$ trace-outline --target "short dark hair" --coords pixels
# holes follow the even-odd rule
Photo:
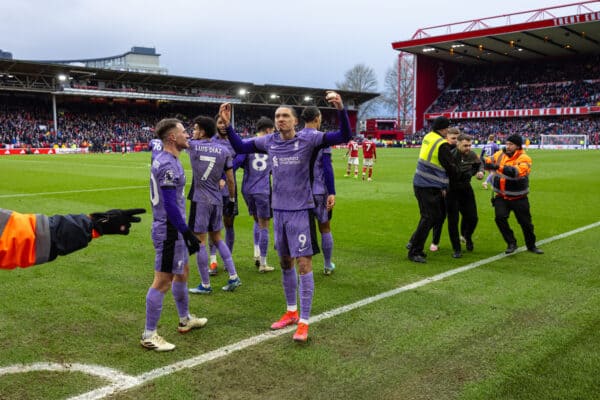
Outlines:
[[[269,128],[274,128],[274,122],[270,118],[263,116],[262,115],[258,121],[257,120],[256,127],[257,131],[262,131]]]
[[[195,117],[193,121],[193,125],[198,125],[202,129],[203,129],[207,137],[212,138],[216,133],[216,123],[214,119],[208,116],[201,115],[196,117]]]
[[[289,109],[294,117],[297,118],[298,116],[296,111],[294,107],[289,105],[281,105],[276,108],[285,108]]]
[[[301,114],[301,118],[306,122],[310,122],[314,121],[317,117],[321,115],[321,113],[317,106],[308,106],[306,107],[305,107]]]
[[[450,124],[450,122],[447,118],[443,116],[438,116],[433,122],[431,128],[432,131],[437,131],[448,128]]]
[[[472,136],[469,135],[464,133],[458,134],[457,141],[471,141],[473,140]]]
[[[182,122],[176,118],[167,118],[160,120],[157,124],[155,128],[155,135],[159,138],[164,142],[164,140],[170,131],[176,127],[176,126]]]

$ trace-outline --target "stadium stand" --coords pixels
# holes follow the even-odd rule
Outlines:
[[[598,50],[600,43],[600,2],[589,1],[419,29],[410,40],[392,43],[394,49],[415,55],[415,88],[413,128],[415,133],[406,136],[408,143],[417,143],[428,130],[429,121],[443,114],[481,143],[490,134],[495,134],[501,142],[507,134],[520,133],[534,144],[538,143],[541,135],[587,134],[590,143],[597,146],[600,129],[600,57]]]
[[[28,95],[0,92],[0,141],[3,147],[47,148],[56,146],[61,147],[89,147],[89,151],[120,151],[123,141],[130,150],[144,148],[153,135],[153,127],[162,118],[176,116],[186,122],[200,114],[215,116],[218,110],[218,104],[161,103],[150,102],[140,103],[90,100],[67,98],[57,105],[58,130],[54,133],[53,126],[52,107],[48,98],[33,94]],[[237,132],[244,136],[252,135],[256,130],[254,124],[263,115],[273,116],[274,107],[249,106],[236,104],[236,113],[235,125]],[[335,113],[330,110],[324,110],[324,130],[335,130],[337,125]]]
[[[306,105],[319,106],[323,115],[323,130],[337,130],[337,114],[325,98],[325,88],[312,88],[276,85],[256,85],[250,82],[226,81],[107,69],[8,59],[0,59],[0,146],[6,149],[1,154],[14,154],[5,148],[85,148],[91,151],[121,151],[124,145],[129,150],[145,149],[147,141],[152,138],[154,125],[163,117],[179,117],[185,122],[200,114],[215,115],[221,102],[231,102],[234,109],[234,125],[239,134],[247,137],[255,132],[254,123],[263,115],[272,117],[277,107],[283,104],[293,106],[299,111]],[[355,126],[358,106],[378,96],[378,93],[340,91],[350,115],[351,124]],[[15,153],[24,155],[29,151]]]

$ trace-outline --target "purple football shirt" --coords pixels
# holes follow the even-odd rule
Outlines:
[[[269,195],[271,191],[270,177],[272,169],[272,163],[268,154],[258,153],[251,153],[253,154],[248,154],[243,164],[244,172],[242,184],[242,192],[244,195],[253,194],[264,194]]]
[[[161,140],[157,138],[153,138],[149,143],[149,148],[151,151],[151,161],[153,161],[160,152],[162,152],[163,148],[163,144]]]
[[[312,186],[313,194],[316,195],[327,194],[328,192],[325,183],[323,163],[322,159],[324,153],[332,154],[331,147],[326,147],[326,148],[319,150],[316,157],[313,170],[313,181]],[[299,132],[305,132],[309,134],[315,134],[320,132],[315,129],[309,128],[305,128]]]
[[[309,132],[299,131],[292,140],[283,140],[279,133],[275,133],[256,138],[255,145],[258,150],[266,152],[270,157],[272,161],[273,186],[272,205],[274,210],[294,211],[310,209],[314,208],[314,203],[310,177],[311,160],[317,148],[323,144],[324,132]]]
[[[153,214],[152,237],[155,240],[166,240],[167,230],[167,215],[164,206],[164,201],[161,189],[167,187],[176,189],[177,207],[184,221],[186,219],[185,210],[185,198],[184,194],[186,179],[183,168],[178,158],[168,152],[160,152],[156,157],[152,163],[150,185],[150,196]]]
[[[221,141],[201,140],[190,140],[190,146],[188,150],[193,171],[192,195],[191,199],[196,202],[217,205],[222,205],[222,195],[219,186],[219,182],[222,177],[225,170],[232,168],[232,157],[230,151],[221,145]],[[227,184],[224,188],[227,189]],[[227,190],[227,197],[229,195]]]

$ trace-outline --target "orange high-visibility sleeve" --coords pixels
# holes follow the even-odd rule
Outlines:
[[[12,212],[6,221],[0,229],[0,269],[13,269],[18,266],[21,267],[27,267],[35,264],[36,260],[36,214],[23,214]]]

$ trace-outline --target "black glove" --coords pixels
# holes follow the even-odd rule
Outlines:
[[[145,213],[147,211],[141,207],[136,209],[130,209],[126,210],[118,209],[114,209],[101,213],[94,213],[90,214],[94,229],[101,235],[112,234],[120,234],[125,235],[129,234],[129,228],[131,227],[131,223],[136,223],[141,221],[141,218],[134,215]]]
[[[224,215],[229,216],[233,216],[235,208],[235,198],[229,198],[224,206]]]
[[[498,164],[490,163],[486,162],[484,165],[484,169],[489,170],[496,170],[500,167],[499,166]]]
[[[518,169],[512,166],[507,166],[505,165],[503,169],[503,174],[509,177],[516,177],[518,174]]]
[[[199,251],[200,246],[200,242],[191,230],[187,230],[187,231],[183,233],[184,240],[186,245],[188,249],[189,255],[191,255]]]

